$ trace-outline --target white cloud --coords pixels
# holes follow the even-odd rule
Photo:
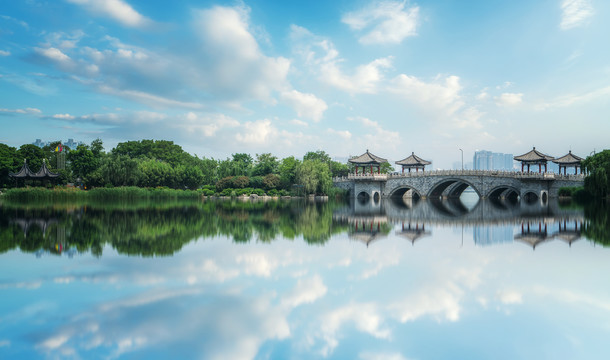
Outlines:
[[[64,114],[57,114],[53,115],[53,118],[60,119],[68,120],[72,120],[76,117],[67,113]]]
[[[250,31],[249,16],[249,9],[245,7],[226,7],[216,6],[209,9],[195,11],[194,30],[202,42],[200,62],[199,66],[203,66],[208,68],[205,73],[199,74],[206,83],[211,83],[211,90],[223,92],[228,96],[234,96],[240,94],[260,99],[269,100],[271,91],[285,89],[287,85],[286,77],[290,66],[290,61],[283,57],[274,58],[263,55],[255,38]]]
[[[168,98],[145,92],[136,90],[122,90],[113,88],[105,85],[102,85],[97,88],[103,93],[110,94],[131,99],[132,100],[140,102],[156,108],[161,107],[175,107],[195,109],[199,109],[203,107],[201,104],[192,102],[186,102]]]
[[[573,94],[561,96],[549,102],[546,102],[536,105],[536,110],[545,110],[551,108],[567,107],[574,105],[578,105],[596,100],[602,98],[605,102],[610,96],[610,86],[594,90],[581,94]]]
[[[12,113],[23,114],[41,114],[41,110],[40,110],[36,108],[16,109],[14,109],[0,108],[0,112]]]
[[[363,44],[397,44],[403,41],[407,37],[417,35],[416,31],[419,15],[419,8],[415,6],[409,8],[405,8],[405,2],[389,1],[379,1],[371,4],[363,9],[345,14],[342,18],[342,22],[346,23],[352,30],[363,31],[366,33],[358,39]]]
[[[594,10],[591,4],[590,0],[564,0],[561,5],[562,13],[562,17],[560,25],[560,29],[567,30],[584,25],[590,17],[594,15]]]
[[[295,287],[281,302],[285,305],[294,308],[302,304],[312,303],[326,294],[327,288],[324,284],[320,275],[316,275],[308,279],[299,279]]]
[[[281,98],[290,106],[294,108],[299,116],[309,118],[316,122],[320,121],[328,107],[326,103],[321,99],[317,98],[314,94],[302,93],[296,90],[292,90],[290,91],[285,91],[281,93]]]
[[[12,54],[9,51],[1,50],[0,51],[0,56],[9,56]]]
[[[522,299],[523,295],[520,293],[516,291],[510,290],[503,290],[497,292],[496,297],[504,304],[520,304],[524,301]]]
[[[233,128],[240,125],[238,121],[230,117],[223,114],[213,114],[204,116],[200,116],[190,111],[186,116],[185,121],[181,123],[177,123],[176,126],[182,128],[188,132],[202,135],[206,137],[211,137],[216,135],[219,130],[226,128]]]
[[[358,66],[353,75],[345,75],[340,68],[339,64],[341,60],[336,57],[332,48],[329,48],[327,55],[320,64],[320,80],[329,84],[337,88],[353,94],[358,93],[376,93],[378,90],[378,84],[384,79],[382,71],[383,70],[391,67],[391,57],[377,59],[367,64]]]
[[[366,303],[362,304],[350,304],[332,311],[322,316],[321,335],[326,344],[321,351],[322,356],[329,356],[338,344],[338,333],[343,325],[347,323],[353,323],[357,330],[367,333],[377,338],[388,339],[391,333],[389,329],[384,328],[383,323],[383,318],[379,313],[377,307],[373,304]]]
[[[277,137],[278,130],[274,127],[269,119],[265,119],[252,122],[246,122],[243,126],[242,132],[235,135],[236,140],[243,143],[254,144],[267,144],[270,139]]]
[[[80,5],[84,7],[89,11],[93,13],[112,18],[117,21],[126,26],[133,27],[141,27],[150,23],[150,20],[139,13],[128,4],[122,0],[66,0],[72,3]]]
[[[392,80],[389,91],[397,94],[415,103],[426,106],[430,106],[438,110],[443,110],[450,115],[454,113],[465,104],[461,99],[460,92],[462,88],[460,84],[460,80],[458,76],[449,76],[443,79],[439,75],[431,82],[425,82],[413,76],[402,74]]]
[[[295,125],[300,126],[307,127],[308,125],[308,123],[298,119],[294,119],[290,121],[290,123]]]
[[[244,264],[244,272],[249,275],[253,275],[265,277],[269,277],[271,273],[278,265],[277,261],[274,259],[270,259],[266,254],[260,253],[253,253],[243,254],[236,257],[236,264]]]
[[[391,308],[396,310],[396,315],[400,322],[404,322],[413,321],[422,316],[427,315],[432,315],[439,321],[443,318],[449,321],[456,322],[459,318],[461,309],[460,302],[463,292],[456,286],[452,284],[446,288],[430,289],[426,291],[421,291],[396,304],[391,305]]]
[[[403,354],[397,353],[384,353],[386,352],[378,353],[368,352],[364,352],[359,354],[359,358],[362,360],[406,360],[408,359],[401,355]]]
[[[51,47],[47,48],[35,48],[36,52],[37,52],[45,57],[58,62],[63,63],[67,62],[71,60],[68,56],[58,49],[56,48]]]
[[[351,132],[347,130],[342,130],[344,131],[339,130],[335,130],[330,128],[326,131],[330,134],[334,136],[336,136],[344,140],[349,140],[352,136]]]
[[[500,106],[512,106],[520,104],[522,102],[523,94],[521,93],[503,93],[499,96],[495,97],[496,104]]]
[[[8,340],[0,340],[0,347],[7,347],[11,345],[11,342]]]

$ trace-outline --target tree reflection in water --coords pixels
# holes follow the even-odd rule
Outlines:
[[[252,241],[269,242],[279,238],[292,239],[303,238],[308,244],[324,244],[335,234],[346,232],[351,239],[361,241],[367,245],[388,235],[393,228],[400,228],[399,233],[415,242],[411,237],[429,235],[428,225],[470,226],[474,228],[474,243],[485,244],[481,239],[488,228],[502,224],[522,230],[513,236],[512,230],[507,232],[509,239],[505,241],[537,239],[533,247],[542,241],[558,238],[570,243],[580,238],[581,233],[591,240],[606,246],[610,245],[610,213],[606,204],[592,204],[584,208],[559,206],[558,202],[532,203],[480,201],[464,206],[459,199],[416,201],[401,205],[400,200],[376,201],[370,199],[366,201],[355,200],[349,203],[292,201],[231,201],[173,202],[153,203],[149,202],[74,204],[51,204],[45,203],[22,205],[4,203],[0,205],[0,253],[17,248],[24,252],[63,254],[71,255],[77,252],[88,252],[101,257],[104,246],[109,245],[121,254],[144,256],[161,256],[172,255],[188,243],[203,238],[228,237],[238,244]],[[487,231],[493,236],[499,232],[493,230]],[[551,225],[555,232],[546,230]]]

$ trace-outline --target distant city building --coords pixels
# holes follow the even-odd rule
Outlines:
[[[496,153],[489,151],[481,150],[474,153],[473,164],[474,170],[502,170],[509,171],[514,169],[513,162],[514,164],[513,156],[512,154]]]
[[[76,149],[77,146],[85,144],[84,142],[80,141],[76,141],[72,138],[70,138],[66,141],[61,141],[62,145],[66,146],[70,149]],[[52,142],[47,142],[43,141],[40,139],[36,139],[36,141],[32,143],[32,144],[41,148],[46,146]]]

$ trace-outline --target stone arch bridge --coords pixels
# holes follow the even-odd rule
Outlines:
[[[442,170],[428,172],[381,174],[350,174],[346,177],[333,178],[334,185],[348,191],[351,197],[367,196],[374,199],[384,197],[418,197],[422,199],[431,198],[457,198],[470,186],[481,199],[492,198],[506,199],[519,197],[523,199],[541,199],[545,201],[549,198],[556,198],[561,187],[584,186],[584,175],[562,175],[551,173],[530,173],[498,171],[464,170]]]

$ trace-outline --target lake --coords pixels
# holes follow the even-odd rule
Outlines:
[[[0,359],[365,359],[607,359],[610,333],[610,248],[610,211],[603,205],[583,207],[554,201],[525,203],[479,201],[467,193],[460,201],[449,201],[355,200],[349,203],[292,201],[158,202],[112,203],[0,204]]]

